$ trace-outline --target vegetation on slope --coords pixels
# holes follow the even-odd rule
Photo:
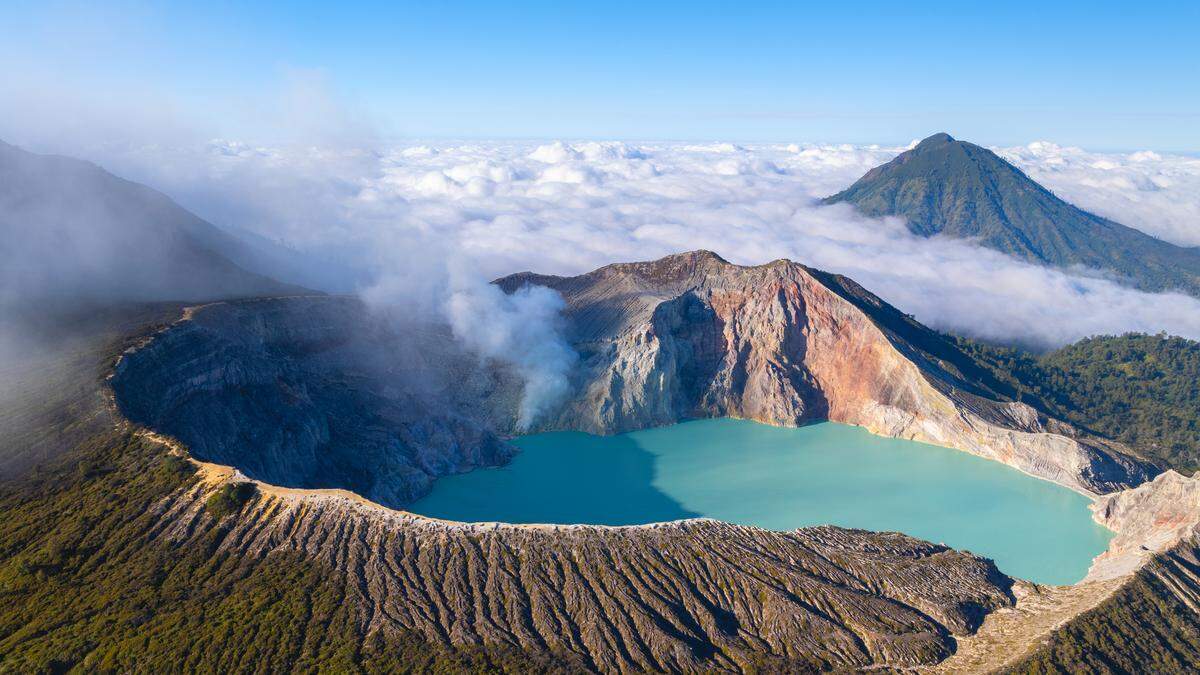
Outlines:
[[[1195,593],[1195,566],[1173,556],[1154,561],[1103,603],[1069,622],[1050,637],[1048,641],[1008,671],[1032,675],[1085,673],[1106,674],[1135,673],[1200,673],[1200,615],[1181,598],[1177,589],[1191,584],[1190,592]],[[1190,568],[1190,574],[1177,574],[1180,565]]]
[[[548,658],[500,648],[446,650],[413,635],[372,633],[359,624],[357,607],[339,579],[318,564],[293,555],[275,553],[256,559],[222,553],[220,543],[238,514],[226,510],[254,498],[253,493],[236,487],[221,500],[224,519],[208,515],[202,519],[202,545],[179,546],[154,535],[157,502],[194,479],[192,463],[163,453],[162,448],[133,436],[113,433],[97,436],[80,448],[70,464],[40,472],[22,485],[0,491],[0,603],[0,673],[123,672],[395,672],[549,672],[569,669]]]
[[[992,370],[993,374],[1013,389],[1016,398],[1097,434],[1126,443],[1147,458],[1188,474],[1200,469],[1200,342],[1172,336],[1132,334],[1088,338],[1041,356],[1017,349],[992,346],[959,338],[959,347]]]
[[[6,357],[0,363],[0,478],[18,476],[40,462],[50,462],[91,436],[111,427],[114,421],[105,406],[105,397],[101,384],[119,354],[136,343],[141,337],[161,328],[179,316],[181,308],[177,303],[155,303],[114,308],[88,307],[58,313],[42,308],[30,315],[0,313],[0,338],[15,326],[20,326],[19,339],[7,346]]]
[[[244,482],[226,484],[212,494],[207,500],[205,506],[205,511],[215,519],[220,520],[227,516],[240,512],[246,503],[255,495],[256,489],[253,483]]]

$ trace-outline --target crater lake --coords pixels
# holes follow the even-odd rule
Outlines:
[[[409,507],[412,512],[438,518],[474,522],[628,525],[702,517],[782,531],[823,524],[880,531],[896,531],[994,559],[1003,572],[1039,583],[1068,584],[1083,579],[1093,557],[1104,550],[1113,534],[1092,520],[1087,497],[1002,464],[948,448],[874,435],[858,427],[826,422],[795,428],[775,427],[731,418],[694,421],[612,436],[597,436],[576,432],[550,432],[514,438],[521,452],[507,465],[437,479],[430,494]]]

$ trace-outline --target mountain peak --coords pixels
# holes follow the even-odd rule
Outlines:
[[[1113,272],[1139,288],[1155,291],[1181,289],[1200,297],[1200,251],[1178,247],[1080,209],[1060,199],[992,151],[968,142],[956,140],[946,133],[936,133],[885,164],[873,168],[846,190],[825,199],[825,203],[851,202],[861,213],[872,217],[897,216],[904,218],[912,232],[921,236],[939,235],[972,239],[988,247],[1030,261],[1060,267],[1080,266]]]
[[[715,270],[732,265],[713,251],[700,249],[668,255],[653,261],[634,263],[616,263],[600,269],[618,273],[631,273],[640,277],[662,283],[702,277]]]
[[[940,132],[932,135],[921,141],[914,149],[917,150],[925,150],[953,143],[957,141],[950,135],[944,132]]]
[[[713,251],[705,249],[697,249],[695,250],[682,252],[665,256],[654,262],[659,263],[690,263],[692,264],[713,262],[721,264],[729,264],[728,261]]]

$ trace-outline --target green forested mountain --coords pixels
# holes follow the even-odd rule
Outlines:
[[[1141,289],[1156,291],[1177,289],[1200,296],[1200,250],[1172,245],[1134,229],[1087,212],[1065,202],[989,150],[939,132],[885,164],[871,170],[849,188],[826,199],[826,203],[849,202],[869,216],[897,216],[905,218],[911,231],[922,236],[945,235],[979,240],[985,246],[1024,259],[1059,267],[1079,265],[1115,273]]]
[[[1051,414],[1099,434],[1126,443],[1146,457],[1188,474],[1200,469],[1200,342],[1162,335],[1128,334],[1120,336],[1092,337],[1040,356],[1015,349],[991,346],[960,339],[959,346],[992,369],[997,378],[1008,383],[1019,398]]]

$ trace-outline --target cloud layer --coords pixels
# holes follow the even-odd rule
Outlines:
[[[113,169],[159,187],[218,224],[243,228],[302,249],[321,251],[386,272],[398,250],[434,240],[488,278],[524,269],[571,275],[611,262],[649,259],[683,250],[709,248],[738,263],[753,264],[784,257],[852,277],[893,304],[933,326],[991,339],[1055,346],[1090,334],[1137,330],[1200,337],[1200,302],[1182,295],[1141,293],[1088,274],[1070,274],[1026,264],[963,241],[912,237],[900,221],[864,219],[847,206],[819,207],[817,198],[836,192],[903,149],[898,147],[792,144],[788,145],[573,143],[438,142],[352,150],[264,147],[215,140],[199,149],[142,148],[111,155]],[[1000,152],[1063,196],[1100,213],[1181,243],[1200,241],[1200,226],[1191,215],[1200,210],[1200,159],[1145,153],[1102,155],[1042,143]]]
[[[1035,142],[1026,146],[998,149],[1000,154],[1061,197],[1085,209],[1181,246],[1200,246],[1200,157],[1162,154],[1149,151],[1125,153],[1096,153],[1046,142]]]

